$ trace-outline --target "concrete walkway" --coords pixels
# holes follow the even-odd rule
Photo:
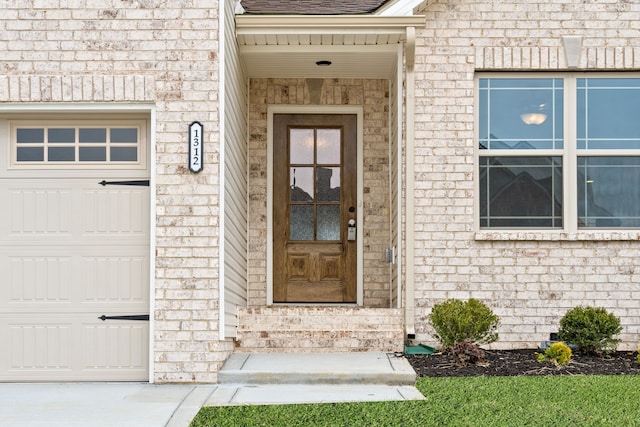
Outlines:
[[[236,353],[228,359],[219,375],[220,384],[204,385],[181,385],[173,384],[159,385],[140,383],[0,383],[0,426],[33,427],[83,427],[87,426],[98,427],[187,427],[202,406],[308,403],[362,401],[417,400],[425,398],[414,386],[416,375],[405,358],[383,353],[280,354],[244,354]]]
[[[215,389],[216,385],[156,385],[144,383],[0,383],[0,426],[7,427],[112,427],[186,427]]]

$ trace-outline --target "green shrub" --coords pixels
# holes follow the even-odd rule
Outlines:
[[[562,366],[568,363],[572,356],[572,351],[565,343],[561,342],[556,342],[547,348],[544,353],[540,354],[536,353],[538,362],[543,362],[548,360],[557,366]]]
[[[434,306],[429,316],[429,322],[435,332],[434,336],[441,344],[443,350],[448,350],[455,344],[466,340],[473,345],[492,343],[498,339],[497,328],[499,324],[499,319],[488,306],[476,299],[471,298],[467,302],[455,299],[450,299]]]
[[[558,338],[563,341],[574,345],[581,351],[594,354],[598,353],[615,351],[620,340],[613,337],[622,330],[619,318],[613,314],[609,313],[602,307],[592,307],[578,306],[567,312],[560,321],[560,325],[558,333]]]

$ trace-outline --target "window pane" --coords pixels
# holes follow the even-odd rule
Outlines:
[[[312,202],[314,199],[314,183],[313,174],[314,168],[310,167],[292,167],[290,170],[290,201],[305,202]]]
[[[40,128],[34,129],[30,129],[20,128],[16,129],[17,133],[17,143],[44,143],[44,129]]]
[[[75,161],[75,147],[48,147],[48,161]]]
[[[80,147],[79,152],[79,161],[106,161],[106,147]]]
[[[317,205],[317,240],[340,240],[340,209],[339,205]]]
[[[290,129],[290,164],[314,164],[314,129]]]
[[[79,128],[79,143],[106,143],[106,128]]]
[[[481,149],[563,149],[563,79],[480,79],[479,104],[479,145]]]
[[[138,139],[137,134],[137,128],[111,128],[110,131],[110,143],[137,143]]]
[[[626,227],[631,228],[640,227],[640,157],[578,157],[578,222],[580,227]]]
[[[110,161],[137,161],[137,147],[110,147]]]
[[[290,240],[314,240],[314,222],[313,205],[290,205]]]
[[[562,174],[561,157],[480,157],[480,227],[536,227],[555,228],[562,227]]]
[[[17,161],[21,162],[44,161],[44,147],[17,147]]]
[[[577,149],[640,149],[640,120],[638,120],[638,111],[640,111],[640,79],[628,79],[624,78],[606,79],[593,78],[587,79],[577,79]]]
[[[340,164],[341,154],[341,133],[340,129],[317,129],[317,162],[320,164]]]
[[[336,202],[340,201],[340,167],[335,167],[331,168],[325,167],[318,167],[316,179],[317,181],[317,197],[318,201],[332,201]]]
[[[48,131],[48,143],[75,143],[75,128],[49,128]]]

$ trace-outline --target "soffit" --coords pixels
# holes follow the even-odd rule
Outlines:
[[[424,26],[424,16],[398,17],[374,16],[292,16],[236,15],[236,31],[240,54],[248,77],[281,78],[303,77],[308,78],[388,78],[396,67],[399,47],[406,38],[407,27]],[[317,66],[316,61],[331,61],[331,66]]]

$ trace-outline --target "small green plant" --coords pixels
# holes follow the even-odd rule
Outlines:
[[[448,350],[455,344],[466,340],[473,345],[492,343],[498,339],[497,328],[499,324],[499,319],[488,306],[476,299],[472,298],[466,301],[451,299],[434,306],[429,316],[429,322],[435,332],[435,337],[441,344],[443,350]]]
[[[567,364],[570,360],[572,356],[572,351],[565,343],[561,342],[556,342],[547,348],[544,353],[536,353],[537,357],[537,361],[541,363],[546,361],[550,361],[552,363],[557,366],[563,366]]]
[[[640,345],[637,350],[637,361],[640,366]]]
[[[567,312],[560,321],[560,325],[558,333],[558,338],[565,342],[573,344],[582,352],[594,354],[611,352],[615,351],[620,340],[615,338],[614,335],[618,334],[622,329],[619,318],[602,307],[594,307],[578,306]]]

